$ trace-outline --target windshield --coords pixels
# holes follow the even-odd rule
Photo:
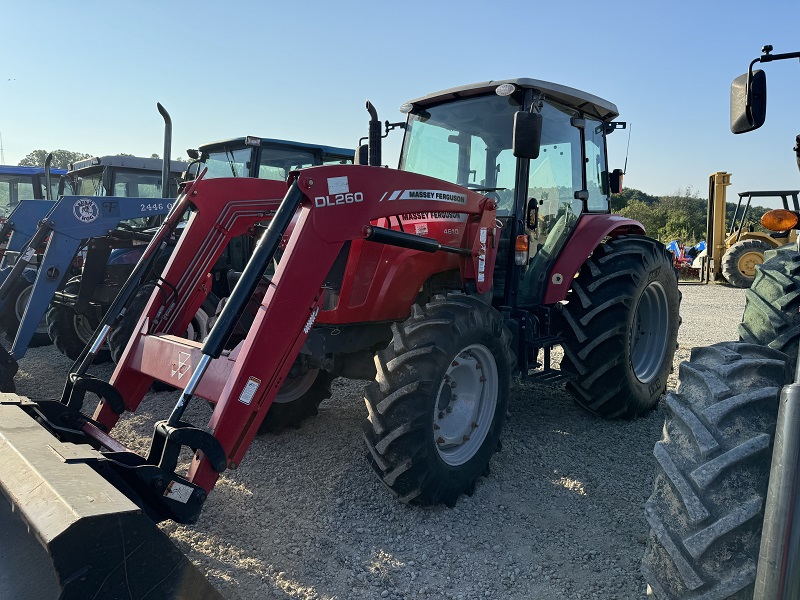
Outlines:
[[[307,167],[313,166],[320,163],[311,151],[302,149],[280,148],[266,146],[262,147],[261,156],[259,167],[258,177],[262,179],[285,181],[290,171]]]
[[[111,195],[117,197],[162,198],[161,184],[162,172],[120,169],[116,168],[112,172]],[[63,185],[61,193],[65,195],[107,196],[108,194],[103,184],[104,170],[97,171],[78,175],[73,173],[63,179]],[[173,172],[170,176],[170,192],[169,197],[175,197],[180,176]]]
[[[34,176],[28,175],[6,174],[0,174],[0,217],[7,217],[13,209],[21,200],[32,199],[36,198],[34,184]],[[42,197],[41,193],[38,197]]]
[[[125,171],[114,171],[113,176],[113,196],[126,197],[162,198],[162,174],[159,172]],[[172,174],[171,179],[176,180],[176,176]]]
[[[513,206],[517,159],[513,156],[511,147],[514,113],[522,108],[511,96],[488,95],[436,106],[410,115],[400,165],[401,169],[438,178],[478,191],[493,192],[500,205],[497,213],[508,216]]]
[[[250,173],[251,158],[253,153],[254,148],[250,146],[236,149],[224,148],[208,152],[204,157],[200,171],[204,165],[208,170],[204,178],[241,177],[248,177]]]

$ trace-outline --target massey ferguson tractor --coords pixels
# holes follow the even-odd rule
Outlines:
[[[653,492],[645,505],[650,532],[642,568],[650,593],[658,599],[742,598],[768,600],[800,598],[800,524],[796,521],[800,496],[800,374],[796,371],[800,330],[800,249],[795,242],[766,252],[747,295],[739,342],[729,342],[692,350],[691,360],[680,365],[679,391],[666,397],[667,415],[663,439],[654,446],[657,466]],[[761,127],[766,117],[766,73],[752,68],[758,62],[800,58],[800,52],[772,54],[772,46],[764,46],[762,55],[751,62],[748,72],[735,79],[731,87],[731,131],[742,134]],[[800,211],[786,208],[767,212],[760,221],[765,228],[778,232],[800,229]],[[800,169],[800,135],[794,149]]]
[[[202,176],[184,184],[174,206],[69,375],[61,399],[35,401],[12,394],[0,395],[0,491],[0,541],[15,550],[3,552],[2,569],[40,570],[48,575],[16,578],[26,589],[6,592],[20,599],[36,591],[64,598],[216,598],[207,581],[154,524],[162,520],[195,523],[209,493],[224,470],[238,467],[273,406],[284,406],[283,420],[302,420],[329,394],[333,377],[368,379],[364,433],[369,462],[385,485],[405,503],[453,505],[461,494],[471,494],[498,446],[512,383],[516,378],[555,382],[565,379],[578,404],[600,416],[633,418],[653,408],[664,390],[676,343],[680,297],[671,257],[663,245],[645,236],[641,224],[609,213],[609,194],[620,187],[620,173],[607,171],[606,138],[616,127],[617,108],[606,100],[566,87],[532,79],[482,82],[431,94],[406,104],[404,125],[405,137],[398,171],[381,166],[382,125],[372,104],[366,164],[317,166],[292,172],[286,182]],[[230,274],[235,285],[204,342],[180,337],[211,289],[211,270],[229,242],[245,233],[260,238],[243,272]],[[113,438],[113,428],[122,414],[136,410],[154,380],[182,389],[155,425],[148,455],[138,455]],[[108,334],[128,323],[131,331],[109,382],[89,375],[92,359]],[[160,250],[175,237],[180,223],[185,227],[154,291],[138,290]],[[215,407],[207,425],[185,421],[187,404],[205,400]],[[565,351],[560,370],[551,366],[551,350],[559,344]]]

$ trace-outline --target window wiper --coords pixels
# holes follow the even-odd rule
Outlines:
[[[485,187],[470,183],[463,184],[463,186],[471,190],[490,192],[507,190],[509,188],[503,187]]]
[[[226,148],[225,151],[226,157],[228,158],[229,162],[229,166],[230,166],[233,177],[237,177],[236,171],[235,168],[235,163],[234,161],[232,152]]]

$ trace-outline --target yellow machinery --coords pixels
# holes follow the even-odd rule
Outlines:
[[[754,230],[752,223],[747,220],[752,198],[767,197],[780,197],[784,208],[789,209],[789,198],[791,197],[793,210],[800,210],[798,203],[799,190],[763,191],[748,191],[739,193],[739,199],[729,228],[726,228],[726,189],[730,184],[730,174],[725,172],[717,172],[710,175],[707,226],[707,255],[703,261],[700,280],[707,283],[723,279],[735,287],[748,288],[755,277],[755,266],[764,262],[764,253],[769,250],[796,240],[796,231],[770,234]]]

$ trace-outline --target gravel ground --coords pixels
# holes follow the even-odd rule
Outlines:
[[[413,508],[400,503],[378,482],[365,461],[360,425],[365,416],[361,382],[335,381],[333,398],[323,403],[319,416],[287,434],[257,438],[239,470],[225,472],[207,501],[199,522],[195,526],[161,525],[172,539],[228,599],[282,598],[303,599],[523,599],[642,598],[646,587],[638,570],[647,532],[642,506],[651,491],[654,463],[651,447],[660,438],[663,418],[660,410],[633,422],[601,421],[580,410],[562,388],[522,384],[513,389],[501,450],[492,460],[490,475],[480,481],[473,497],[462,497],[455,508]],[[682,324],[675,364],[688,359],[691,348],[734,339],[744,304],[744,289],[682,283]],[[19,393],[35,398],[58,396],[69,362],[52,347],[30,349],[17,377]],[[138,452],[146,452],[153,420],[167,416],[176,396],[175,392],[149,393],[138,413],[126,416],[113,433]],[[211,412],[203,402],[194,402],[187,414],[192,421],[203,426]],[[94,369],[98,376],[111,374],[109,365]],[[673,390],[677,382],[673,375],[668,384]]]

